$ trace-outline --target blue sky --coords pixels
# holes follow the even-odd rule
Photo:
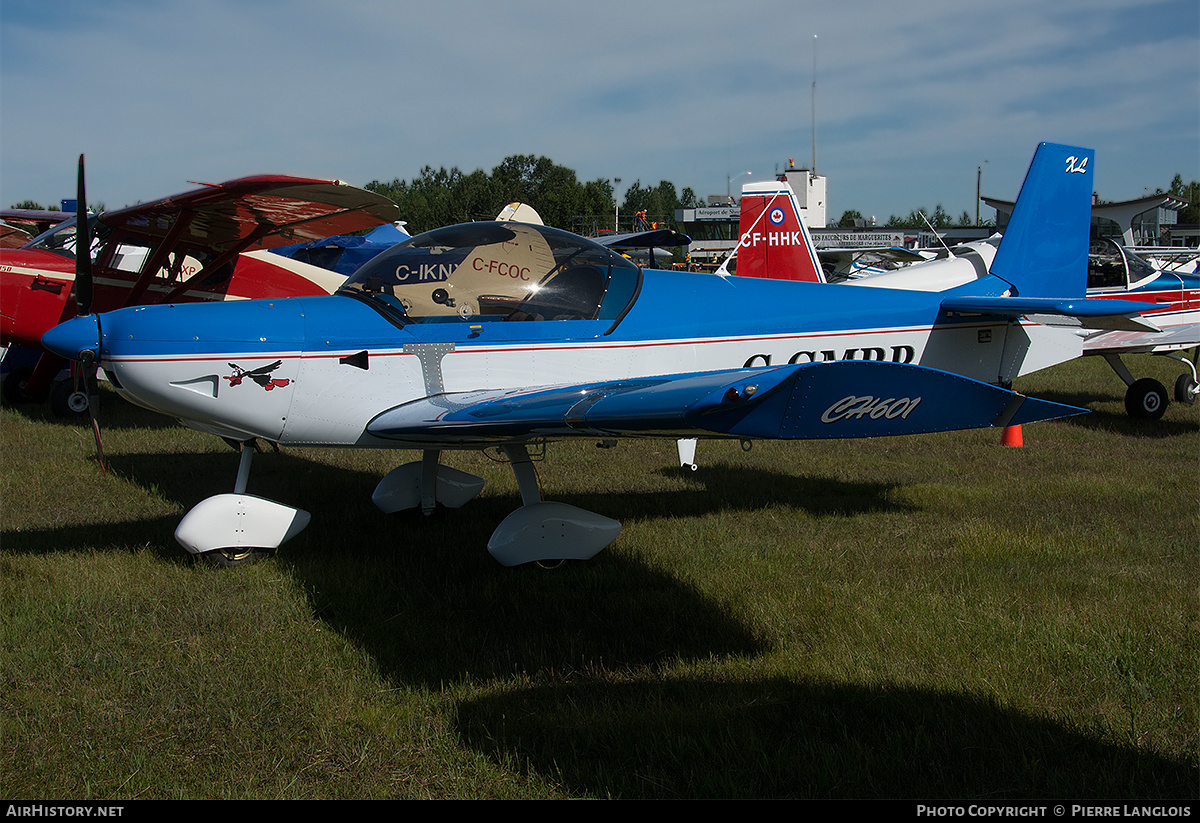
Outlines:
[[[544,155],[586,180],[621,178],[618,195],[636,179],[648,186],[666,180],[704,196],[770,177],[792,158],[803,168],[812,164],[814,55],[817,171],[827,176],[830,217],[852,208],[879,219],[941,204],[950,214],[975,213],[976,168],[983,167],[983,194],[1012,200],[1037,142],[1047,140],[1096,148],[1096,186],[1105,200],[1127,200],[1168,185],[1174,175],[1200,180],[1200,5],[1193,0],[1010,0],[1003,4],[958,0],[815,2],[800,0],[566,3],[556,0],[408,3],[379,0],[57,0],[1,0],[0,5],[0,206],[31,199],[47,205],[73,195],[76,158],[87,153],[90,199],[115,208],[250,174],[279,173],[343,179],[356,185],[416,177],[424,166],[490,170],[510,154]]]

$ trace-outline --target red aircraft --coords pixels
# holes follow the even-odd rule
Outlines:
[[[76,228],[81,216],[57,213],[63,220],[18,249],[0,248],[0,345],[27,347],[41,352],[35,365],[14,368],[4,383],[5,398],[16,402],[45,399],[66,361],[41,349],[42,333],[78,313],[81,304],[96,312],[142,304],[302,296],[331,293],[345,278],[325,269],[266,252],[270,248],[365,230],[399,219],[398,207],[388,199],[338,181],[284,176],[253,176],[201,188],[137,206],[87,216],[92,275],[91,295],[78,294],[75,279]],[[72,390],[70,380],[54,389],[55,411],[85,411],[86,396]],[[79,203],[84,203],[81,156]]]
[[[72,216],[69,212],[25,209],[2,209],[0,213],[0,248],[19,248],[37,236]]]

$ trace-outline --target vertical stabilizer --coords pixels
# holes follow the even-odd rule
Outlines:
[[[1023,297],[1081,297],[1085,296],[1093,187],[1094,150],[1042,142],[1037,148],[990,271],[1014,286],[1017,295]]]
[[[785,180],[744,185],[740,209],[736,275],[743,276],[813,282],[825,282],[815,246],[800,213],[795,194]]]

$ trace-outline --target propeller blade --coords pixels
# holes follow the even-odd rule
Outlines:
[[[84,154],[81,154],[79,160],[77,189],[76,222],[75,286],[78,314],[83,315],[89,314],[91,310],[93,286],[90,252],[91,240],[88,219],[85,186]]]

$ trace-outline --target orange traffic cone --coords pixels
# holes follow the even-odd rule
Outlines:
[[[1005,426],[1002,436],[1002,445],[1010,447],[1023,447],[1023,438],[1021,425]]]

